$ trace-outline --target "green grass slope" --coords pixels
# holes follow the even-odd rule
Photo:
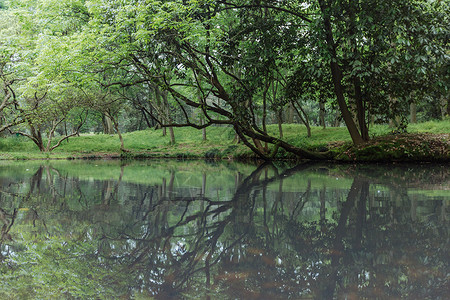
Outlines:
[[[174,128],[176,143],[171,145],[169,136],[162,136],[162,130],[155,130],[151,129],[126,133],[123,134],[126,152],[120,152],[120,142],[117,135],[93,134],[83,134],[78,137],[72,137],[50,153],[41,153],[31,141],[23,137],[12,136],[0,139],[0,159],[53,159],[110,157],[115,158],[216,158],[225,159],[254,157],[253,153],[244,145],[235,143],[233,129],[226,127],[208,127],[207,132],[207,141],[202,141],[202,131],[191,128]],[[339,160],[401,160],[405,158],[412,161],[417,156],[419,161],[427,158],[436,156],[443,157],[449,156],[449,149],[450,119],[443,121],[431,121],[424,123],[408,125],[408,135],[390,135],[392,129],[385,125],[375,125],[370,128],[370,135],[372,139],[368,144],[356,147],[352,145],[350,135],[345,127],[331,127],[324,129],[317,127],[312,127],[312,136],[308,138],[305,126],[297,124],[283,124],[283,139],[299,147],[319,151],[330,150]],[[294,158],[289,154],[279,150],[276,159]],[[267,128],[271,134],[278,136],[278,126],[271,125]]]

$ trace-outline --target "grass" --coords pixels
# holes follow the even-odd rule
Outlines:
[[[176,143],[171,146],[169,136],[162,136],[162,130],[147,130],[123,133],[125,148],[130,151],[121,153],[119,140],[117,135],[93,134],[83,134],[78,137],[71,138],[51,153],[41,153],[31,141],[23,137],[14,136],[0,139],[0,159],[50,159],[115,157],[130,158],[168,157],[187,158],[242,158],[255,156],[245,145],[234,143],[234,133],[232,129],[227,127],[209,127],[207,131],[207,141],[202,141],[202,131],[191,128],[174,128]],[[350,148],[351,140],[346,127],[331,127],[324,129],[317,127],[312,127],[312,136],[308,138],[305,126],[297,124],[284,124],[283,129],[283,139],[299,147],[315,150],[327,147],[334,143]],[[450,119],[442,121],[433,121],[417,124],[409,124],[408,133],[450,134]],[[370,127],[370,137],[375,138],[389,134],[393,130],[385,125],[375,125]],[[278,136],[278,126],[271,125],[267,128],[273,136]],[[372,147],[370,151],[375,152],[379,156],[384,148],[377,143],[377,147]]]

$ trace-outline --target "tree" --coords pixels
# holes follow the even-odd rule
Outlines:
[[[323,115],[325,99],[333,98],[355,145],[369,140],[369,121],[373,115],[383,120],[398,118],[404,120],[411,103],[417,101],[414,97],[436,94],[439,99],[447,90],[445,72],[440,72],[448,59],[445,47],[447,5],[441,1],[374,0],[340,1],[321,0],[280,2],[273,1],[257,2],[245,0],[193,1],[132,1],[127,3],[98,1],[63,1],[57,3],[53,0],[19,1],[10,1],[6,16],[21,16],[15,22],[18,29],[14,35],[16,64],[20,69],[20,78],[26,79],[19,89],[18,103],[27,101],[20,98],[59,92],[68,94],[77,89],[86,95],[94,88],[96,106],[104,111],[118,131],[118,117],[123,102],[133,102],[164,129],[187,125],[201,130],[212,125],[232,126],[243,143],[264,159],[272,159],[280,148],[300,157],[318,159],[328,158],[327,154],[308,151],[284,140],[282,136],[283,110],[289,105],[309,128],[308,116],[300,103],[299,99],[316,99]],[[279,126],[279,135],[268,134],[267,123],[269,115],[274,116]],[[87,107],[86,97],[76,101],[78,107]],[[51,96],[49,100],[62,102],[64,97]],[[437,84],[427,84],[431,80]]]

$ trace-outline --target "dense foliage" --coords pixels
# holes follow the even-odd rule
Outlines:
[[[234,127],[236,138],[263,158],[273,157],[279,149],[307,158],[323,158],[324,154],[307,151],[284,140],[281,124],[297,121],[305,124],[310,136],[310,124],[337,125],[343,120],[354,143],[359,144],[369,139],[368,129],[371,124],[391,122],[398,130],[405,131],[408,120],[442,118],[449,114],[449,76],[448,72],[449,4],[444,1],[420,0],[383,0],[337,1],[323,0],[293,1],[202,0],[198,1],[38,0],[30,1],[13,0],[3,2],[0,11],[0,27],[1,131],[8,131],[30,137],[41,151],[51,151],[67,138],[83,131],[117,132],[122,142],[121,149],[126,150],[120,132],[139,129],[145,126],[167,127],[188,126],[200,129],[213,125]],[[279,132],[275,135],[268,132],[266,124],[279,123]],[[171,129],[171,142],[176,142]]]

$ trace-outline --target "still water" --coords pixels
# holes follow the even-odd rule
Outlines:
[[[448,297],[449,281],[449,232],[450,170],[449,165],[349,165],[305,164],[296,166],[267,164],[258,166],[233,163],[209,163],[201,161],[139,161],[131,162],[109,161],[55,161],[51,162],[0,162],[0,225],[1,229],[0,280],[0,298],[5,299],[321,299],[444,299]]]

